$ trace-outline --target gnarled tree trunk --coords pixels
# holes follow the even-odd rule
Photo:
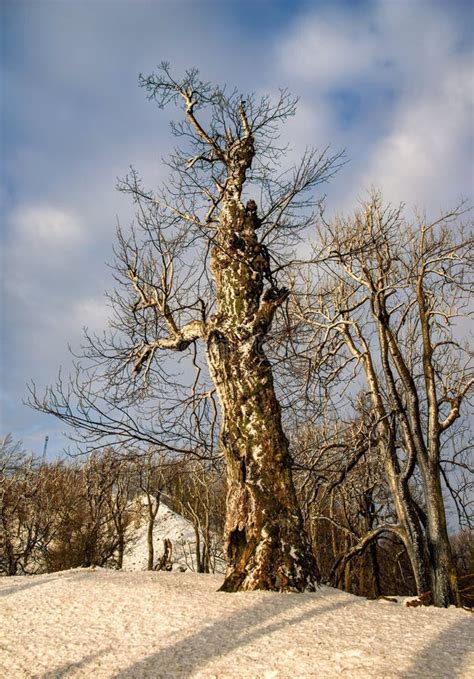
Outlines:
[[[305,531],[293,484],[288,443],[282,429],[280,408],[275,393],[270,364],[263,351],[263,343],[270,328],[275,311],[288,295],[286,288],[277,289],[271,277],[266,247],[256,238],[259,222],[254,201],[249,201],[245,208],[241,200],[241,191],[254,154],[253,140],[249,131],[229,149],[227,160],[228,178],[219,218],[219,228],[212,253],[211,268],[216,286],[217,313],[209,322],[207,338],[207,353],[211,375],[218,391],[222,412],[221,444],[227,464],[228,497],[225,530],[225,547],[228,564],[223,590],[228,591],[261,589],[297,591],[314,589],[317,578],[317,566]],[[241,110],[244,130],[246,126],[245,113]]]
[[[293,485],[288,443],[281,427],[280,410],[274,391],[270,365],[252,338],[242,346],[233,346],[220,335],[213,335],[209,342],[209,355],[219,393],[223,414],[221,441],[227,464],[228,497],[225,530],[225,547],[228,565],[223,590],[227,591],[259,589],[294,590],[314,589],[317,578],[316,564],[303,528],[303,524]]]

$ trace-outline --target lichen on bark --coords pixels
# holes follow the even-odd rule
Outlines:
[[[280,407],[275,394],[271,367],[263,348],[265,337],[269,333],[274,313],[286,297],[287,291],[269,283],[270,273],[266,248],[257,238],[258,220],[253,202],[245,207],[240,200],[241,189],[253,155],[242,153],[246,165],[240,166],[239,183],[233,185],[229,196],[224,196],[218,233],[212,255],[211,267],[216,285],[217,312],[210,324],[212,328],[207,337],[207,353],[210,371],[218,392],[222,413],[220,442],[226,459],[228,492],[225,532],[225,547],[228,565],[223,591],[259,589],[298,591],[314,589],[318,577],[316,563],[306,536],[293,485],[288,443],[282,428]],[[243,148],[253,148],[251,137],[242,141]]]

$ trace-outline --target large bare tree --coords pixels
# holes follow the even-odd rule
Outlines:
[[[214,425],[215,393],[220,405],[219,452],[225,456],[228,486],[225,543],[228,566],[223,591],[262,589],[300,591],[314,588],[319,574],[303,525],[294,490],[287,439],[282,427],[280,406],[275,393],[272,368],[263,348],[278,310],[288,298],[289,291],[281,282],[281,274],[293,256],[303,230],[313,221],[316,202],[312,195],[316,186],[327,181],[340,164],[340,154],[307,152],[296,168],[282,169],[285,149],[278,142],[280,124],[295,112],[296,101],[283,90],[277,100],[240,95],[201,81],[194,69],[177,81],[166,64],[156,73],[140,79],[149,97],[161,107],[175,103],[182,111],[182,119],[171,128],[183,144],[168,161],[171,172],[167,186],[160,191],[147,191],[134,169],[119,186],[131,195],[136,207],[136,225],[129,238],[119,230],[117,254],[117,278],[121,287],[110,298],[116,312],[112,324],[115,333],[101,339],[89,337],[85,354],[94,366],[87,382],[78,380],[65,389],[62,382],[42,400],[36,398],[36,406],[53,413],[94,437],[117,434],[123,441],[140,440],[184,453],[191,451],[206,456]],[[164,387],[177,389],[176,396],[161,400],[160,432],[145,430],[130,413],[130,404],[138,405],[142,416],[147,398],[163,394]],[[188,352],[197,372],[186,401],[171,373],[164,353]],[[79,395],[78,409],[71,408],[71,394]],[[97,386],[105,378],[106,388]]]

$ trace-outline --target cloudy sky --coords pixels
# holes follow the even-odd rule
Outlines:
[[[298,113],[284,131],[295,155],[307,146],[345,148],[350,161],[328,187],[328,211],[350,210],[371,184],[382,188],[388,199],[422,207],[434,214],[464,198],[473,203],[473,3],[469,0],[290,1],[286,0],[0,0],[1,10],[1,278],[0,435],[10,431],[30,449],[40,453],[45,435],[49,434],[51,455],[57,455],[66,443],[58,423],[21,405],[29,379],[42,386],[54,380],[59,366],[69,368],[68,345],[78,346],[83,325],[98,331],[106,325],[107,310],[102,293],[112,284],[105,262],[112,260],[111,248],[117,216],[125,224],[131,217],[127,199],[115,192],[115,182],[132,163],[152,187],[166,176],[161,161],[171,147],[167,112],[159,111],[137,86],[138,72],[149,73],[164,59],[178,72],[196,65],[205,79],[237,86],[245,92],[271,93],[283,85],[300,97]]]

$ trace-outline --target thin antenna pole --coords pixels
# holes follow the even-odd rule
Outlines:
[[[49,436],[47,435],[45,436],[44,445],[42,459],[42,464],[46,463],[45,462],[46,454],[49,438]]]

